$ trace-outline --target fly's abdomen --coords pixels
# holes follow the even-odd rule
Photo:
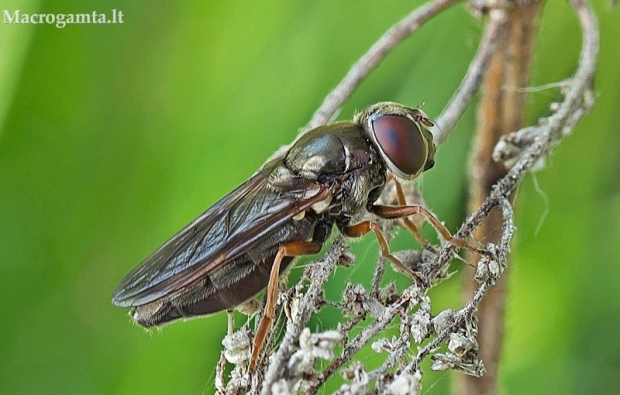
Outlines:
[[[135,307],[132,313],[133,319],[139,324],[145,327],[159,326],[178,319],[203,316],[226,310],[230,310],[252,298],[266,287],[269,281],[270,272],[277,249],[273,254],[269,255],[257,265],[245,254],[242,261],[235,261],[236,265],[232,265],[237,273],[222,273],[221,278],[204,278],[194,285],[186,289],[144,305]],[[284,257],[280,269],[281,274],[292,262],[292,257]]]
[[[313,215],[308,215],[300,220],[291,219],[288,223],[276,232],[268,236],[239,256],[226,262],[221,268],[170,294],[148,303],[134,307],[132,314],[133,319],[139,324],[145,327],[158,326],[179,319],[208,315],[224,310],[230,310],[252,298],[266,287],[269,282],[270,273],[279,247],[292,241],[307,240],[311,235],[317,223],[317,217]],[[292,263],[292,257],[284,257],[280,266],[280,274]]]

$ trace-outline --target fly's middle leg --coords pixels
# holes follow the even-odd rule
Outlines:
[[[379,228],[377,224],[371,221],[365,221],[354,225],[344,226],[339,229],[348,237],[360,237],[371,231],[374,233],[378,240],[382,255],[389,260],[400,269],[421,284],[425,284],[423,280],[419,276],[390,253],[389,246],[385,237]]]

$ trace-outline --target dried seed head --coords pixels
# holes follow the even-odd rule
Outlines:
[[[391,340],[384,338],[379,339],[371,344],[371,348],[376,352],[378,353],[385,352],[390,352],[394,350],[395,348],[395,344],[398,344],[398,339],[394,336],[393,335]]]
[[[494,161],[503,163],[507,169],[511,169],[521,157],[521,156],[534,142],[541,134],[541,127],[531,126],[509,134],[500,138],[500,141],[495,145],[492,157]],[[545,159],[549,152],[545,152],[530,168],[531,171],[536,171],[545,167]],[[549,121],[547,118],[543,118],[538,121],[541,125]]]
[[[496,257],[497,246],[492,243],[489,243],[487,249],[489,251],[492,253],[491,257],[487,256],[483,256],[479,261],[477,265],[476,272],[474,280],[481,284],[490,280],[493,284],[499,278],[502,273],[504,268],[500,265],[495,257]]]
[[[292,355],[288,363],[288,370],[293,375],[298,375],[301,373],[313,371],[316,358],[331,359],[334,357],[333,350],[337,343],[342,339],[342,335],[336,331],[328,331],[316,334],[312,334],[308,328],[304,328],[300,336],[299,341],[300,349]]]
[[[286,380],[282,379],[277,381],[271,386],[271,393],[274,395],[290,395],[294,393],[295,393],[290,387],[290,382]]]
[[[454,321],[456,316],[456,312],[452,309],[446,309],[438,314],[432,321],[432,325],[433,329],[436,334],[441,334],[446,330],[452,325]]]
[[[351,265],[355,260],[356,258],[354,254],[347,248],[342,251],[338,258],[338,265],[340,266],[347,267]]]
[[[256,298],[253,298],[235,307],[235,309],[243,314],[248,316],[252,316],[254,315],[260,310],[261,306],[261,302]]]
[[[343,292],[342,298],[345,302],[345,306],[342,311],[343,316],[362,316],[365,314],[369,314],[374,317],[379,316],[385,307],[375,299],[370,297],[363,286],[360,284],[353,285],[349,283]]]
[[[385,306],[389,305],[393,303],[398,299],[399,295],[399,291],[394,280],[384,287],[380,289],[378,297],[379,302]]]
[[[392,383],[388,386],[387,390],[387,394],[394,395],[408,395],[419,394],[422,388],[421,383],[422,374],[417,370],[414,374],[411,374],[404,372],[397,376]]]
[[[396,258],[408,268],[414,271],[418,272],[422,272],[422,261],[423,257],[421,252],[416,250],[403,250],[392,253]],[[403,272],[397,266],[393,265],[392,266],[396,272]]]
[[[430,312],[424,309],[419,309],[412,315],[411,322],[411,333],[415,342],[420,343],[430,334],[431,326],[431,317]]]
[[[296,319],[299,312],[300,303],[304,295],[300,292],[294,292],[293,295],[288,298],[284,299],[284,310],[287,317],[291,322]],[[283,298],[288,294],[284,293],[280,295]]]
[[[471,350],[477,350],[478,346],[477,341],[474,339],[463,335],[459,333],[452,333],[448,342],[448,349],[454,354],[459,357],[463,357]]]
[[[365,394],[369,392],[369,377],[363,365],[359,361],[355,361],[350,368],[341,371],[344,378],[351,381],[351,383],[343,384],[339,390],[335,392],[335,395],[346,395]]]
[[[485,371],[482,361],[476,358],[470,362],[468,361],[464,361],[456,355],[449,353],[444,354],[438,353],[431,356],[432,362],[431,369],[435,371],[440,371],[450,369],[457,370],[472,376],[479,377],[483,375]]]
[[[228,362],[235,365],[250,359],[251,353],[251,344],[248,327],[238,331],[224,337],[222,344],[224,347],[224,355]]]

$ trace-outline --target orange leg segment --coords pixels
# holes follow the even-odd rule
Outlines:
[[[488,252],[472,246],[463,240],[452,236],[448,229],[431,213],[421,206],[400,206],[394,207],[388,206],[374,205],[369,207],[369,211],[382,218],[389,219],[395,219],[404,218],[416,214],[423,214],[430,223],[441,235],[445,240],[454,245],[468,250],[479,255],[488,255]]]
[[[396,207],[375,205],[370,207],[368,210],[385,219],[402,219],[406,226],[415,237],[421,246],[427,249],[431,249],[431,245],[421,234],[417,226],[407,216],[415,214],[422,214],[441,235],[445,240],[458,247],[466,249],[479,255],[489,255],[488,251],[482,250],[470,245],[466,241],[452,236],[448,229],[429,211],[420,206],[414,205],[409,206],[406,201],[401,183],[390,174],[388,174],[386,182],[394,181],[399,206]],[[390,209],[405,209],[401,211],[397,210],[393,211]]]
[[[402,218],[405,225],[414,236],[420,245],[421,246],[426,249],[431,249],[430,243],[424,238],[416,225],[407,217]],[[406,206],[407,205],[401,183],[394,179],[396,191],[397,196],[398,204],[402,206]]]
[[[425,284],[411,269],[406,266],[390,253],[389,246],[383,234],[375,222],[365,221],[355,225],[344,227],[340,230],[348,237],[360,237],[371,231],[375,234],[378,240],[382,254],[385,258],[389,260],[406,273],[413,278],[417,280],[420,284]]]
[[[266,293],[266,302],[264,315],[260,322],[254,338],[254,342],[250,366],[250,371],[254,371],[258,361],[258,357],[267,336],[268,331],[275,315],[275,307],[278,291],[278,280],[281,263],[284,257],[288,256],[290,257],[316,254],[322,249],[322,243],[316,242],[296,241],[284,245],[280,247],[276,255],[271,269],[269,282]]]

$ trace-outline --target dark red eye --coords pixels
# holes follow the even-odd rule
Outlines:
[[[399,170],[405,175],[412,176],[422,171],[425,165],[427,158],[427,145],[418,126],[412,121],[404,116],[392,115],[384,115],[374,120],[372,125],[376,140],[387,159]]]

